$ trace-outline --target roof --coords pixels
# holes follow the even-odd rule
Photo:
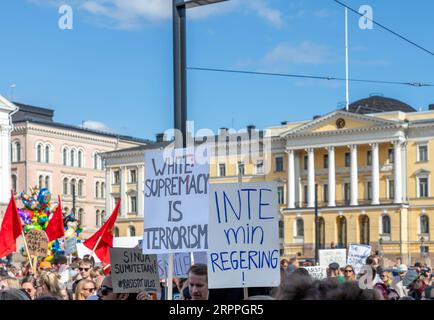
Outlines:
[[[150,150],[164,148],[174,142],[172,141],[163,141],[161,142],[150,142],[149,144],[135,147],[121,149],[107,152],[99,154],[104,157],[104,155],[108,156],[110,155],[119,154],[127,152]]]
[[[391,98],[375,95],[354,102],[350,104],[349,108],[349,112],[361,114],[366,114],[387,112],[396,111],[401,111],[406,113],[411,112],[417,112],[414,108],[407,104],[401,101]]]
[[[16,102],[13,102],[19,109],[17,113],[12,116],[13,122],[19,122],[24,121],[37,120],[47,122],[53,122],[54,110],[50,109],[33,106],[20,103]]]

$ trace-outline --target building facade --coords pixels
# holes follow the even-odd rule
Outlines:
[[[54,110],[19,104],[19,111],[12,118],[14,126],[11,139],[10,150],[11,170],[10,179],[12,188],[15,192],[18,201],[20,191],[29,192],[29,188],[34,186],[48,188],[52,194],[52,201],[57,202],[57,195],[61,196],[64,212],[71,212],[74,207],[76,216],[80,220],[83,227],[83,237],[86,238],[100,227],[105,218],[106,210],[106,179],[104,162],[101,157],[102,153],[118,149],[140,146],[149,143],[149,141],[58,123],[53,120]]]

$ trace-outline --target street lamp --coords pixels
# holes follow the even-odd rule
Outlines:
[[[173,0],[173,38],[174,80],[174,129],[181,133],[182,133],[182,140],[175,136],[175,147],[186,147],[186,132],[187,110],[187,95],[186,60],[186,10],[192,8],[217,3],[229,0]]]

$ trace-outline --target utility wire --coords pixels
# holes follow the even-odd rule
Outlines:
[[[338,0],[332,0],[341,6],[345,7],[356,14],[369,20],[378,26],[391,33],[405,41],[418,48],[429,54],[434,56],[434,52],[431,51],[425,48],[411,40],[404,36],[396,32],[382,24],[360,13],[356,10],[352,8]]]
[[[317,80],[340,81],[346,81],[345,78],[326,76],[307,75],[299,74],[274,73],[264,72],[247,71],[239,70],[223,69],[209,68],[191,67],[187,67],[188,70],[229,73],[244,74],[254,75],[271,76],[298,78],[313,79]],[[391,81],[377,80],[359,79],[351,78],[348,80],[352,82],[375,83],[380,84],[403,85],[417,87],[434,87],[434,84],[425,83],[417,82],[405,82]]]

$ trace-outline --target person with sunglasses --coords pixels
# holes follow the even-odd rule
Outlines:
[[[128,293],[114,293],[113,291],[113,287],[111,275],[107,275],[104,279],[102,283],[101,288],[98,292],[99,301],[100,300],[126,300],[130,297]]]
[[[79,263],[79,267],[78,269],[79,273],[76,277],[74,282],[72,286],[72,291],[75,292],[78,284],[81,280],[93,280],[91,277],[91,273],[93,266],[92,262],[91,260],[87,258],[83,258]]]
[[[355,275],[354,268],[350,265],[345,266],[345,267],[343,272],[344,276],[346,282],[352,281],[356,281],[356,277]]]
[[[75,295],[75,300],[85,300],[95,292],[95,285],[94,281],[86,279],[82,279],[78,284],[76,288]]]
[[[37,293],[36,286],[37,288],[36,280],[32,275],[28,276],[22,280],[21,285],[22,290],[26,292],[33,301],[36,297],[36,291]]]

